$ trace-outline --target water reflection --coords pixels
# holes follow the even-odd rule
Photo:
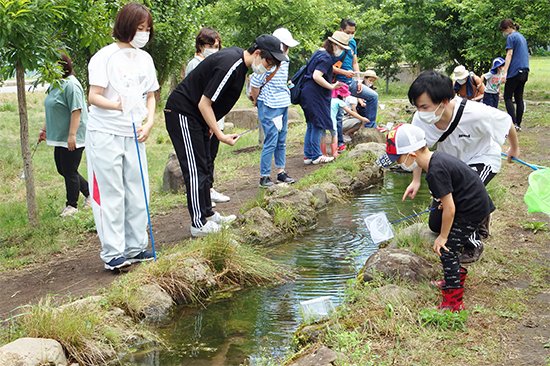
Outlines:
[[[299,278],[294,282],[273,288],[259,288],[236,293],[232,298],[210,304],[204,309],[180,308],[168,324],[159,328],[159,332],[172,349],[165,351],[153,351],[132,355],[128,362],[135,365],[154,366],[182,365],[197,366],[238,365],[242,364],[261,365],[264,358],[277,359],[287,352],[293,334],[301,320],[299,312],[299,302],[328,294],[336,305],[341,301],[346,282],[355,276],[357,271],[377,248],[371,241],[363,222],[364,216],[382,211],[392,220],[424,209],[430,203],[427,190],[421,190],[414,201],[401,202],[402,193],[410,180],[410,175],[388,174],[383,187],[375,188],[357,197],[351,202],[335,205],[320,215],[318,228],[292,241],[279,246],[273,252],[274,258],[298,269]]]

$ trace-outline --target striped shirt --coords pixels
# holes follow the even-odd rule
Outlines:
[[[264,85],[257,99],[261,101],[270,108],[286,108],[291,104],[290,97],[290,92],[287,85],[288,79],[289,62],[283,61],[273,78],[266,83],[264,82],[271,73],[269,71],[263,74],[253,74],[250,79],[251,87],[261,88]]]

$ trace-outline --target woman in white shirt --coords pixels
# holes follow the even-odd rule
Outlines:
[[[134,122],[137,132],[145,184],[148,195],[148,172],[144,142],[148,139],[154,121],[155,103],[154,93],[159,87],[153,60],[149,54],[139,49],[146,45],[153,33],[153,23],[151,14],[145,6],[135,3],[129,3],[122,8],[117,15],[113,31],[116,42],[104,47],[93,56],[88,66],[90,87],[89,94],[90,109],[86,140],[89,179],[95,223],[102,248],[100,257],[104,261],[106,269],[113,270],[127,266],[135,262],[145,261],[153,259],[153,254],[146,250],[148,244],[147,225],[147,214],[141,179],[140,169],[133,128]],[[142,71],[151,83],[143,90],[137,91],[144,96],[147,112],[141,120],[123,112],[122,98],[113,87],[107,71],[109,60],[117,51],[128,48],[137,49],[140,57],[147,59],[147,66]],[[143,118],[147,118],[146,123],[142,124]]]

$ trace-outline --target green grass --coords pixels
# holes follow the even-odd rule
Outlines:
[[[550,57],[544,57],[539,56],[530,58],[530,65],[529,79],[525,86],[525,98],[529,100],[543,100],[550,101]]]
[[[38,304],[26,307],[21,315],[14,319],[6,320],[0,336],[1,343],[6,343],[21,337],[46,338],[57,340],[63,347],[69,359],[80,364],[91,365],[106,364],[118,358],[118,354],[129,352],[138,340],[157,341],[157,337],[139,325],[131,321],[128,317],[118,315],[114,316],[108,311],[113,310],[104,304],[90,302],[76,307],[58,307],[53,298],[42,299]]]
[[[0,143],[3,148],[0,152],[0,232],[0,272],[23,267],[33,263],[46,261],[53,254],[60,253],[75,247],[86,240],[86,234],[95,230],[92,214],[90,210],[81,210],[74,218],[60,219],[59,214],[65,206],[65,192],[63,179],[56,171],[53,159],[53,148],[43,143],[39,145],[33,159],[33,163],[39,216],[39,227],[31,227],[27,225],[25,186],[24,181],[20,177],[22,170],[22,162],[19,143],[19,119],[15,94],[0,94]],[[147,153],[151,191],[151,199],[150,206],[152,215],[165,214],[179,205],[186,205],[185,195],[162,192],[162,179],[165,165],[173,148],[164,125],[163,109],[159,106],[155,117],[156,125],[147,143]],[[238,179],[243,169],[258,166],[260,150],[254,148],[257,144],[257,131],[242,137],[235,146],[221,145],[217,160],[216,171],[216,185],[222,187],[224,183],[233,179]],[[28,93],[28,101],[30,140],[34,145],[39,129],[44,125],[44,93]],[[288,139],[290,152],[296,151],[293,145],[301,141],[306,124],[291,125]],[[87,177],[85,153],[79,171],[83,176]],[[246,107],[247,100],[240,100],[241,107]],[[83,197],[80,197],[80,207],[83,203]],[[236,128],[235,132],[245,131]],[[247,152],[240,152],[244,147]]]

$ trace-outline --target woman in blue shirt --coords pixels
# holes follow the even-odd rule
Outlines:
[[[529,55],[527,42],[523,35],[518,32],[520,26],[509,19],[504,19],[500,24],[499,28],[506,40],[506,53],[504,69],[504,73],[506,76],[506,80],[504,92],[504,99],[507,112],[511,116],[517,131],[521,130],[521,124],[524,111],[524,103],[523,99],[524,87],[528,79],[529,67]],[[512,95],[514,98],[516,107],[512,101]]]
[[[333,77],[333,65],[347,48],[349,50],[349,35],[341,31],[337,31],[323,43],[323,47],[314,53],[307,66],[302,88],[300,104],[304,112],[306,123],[306,132],[304,140],[304,161],[305,165],[331,162],[335,158],[322,155],[320,147],[321,135],[327,130],[332,130],[332,121],[330,112],[331,98],[331,91],[338,88],[342,85],[340,82],[332,83]]]

